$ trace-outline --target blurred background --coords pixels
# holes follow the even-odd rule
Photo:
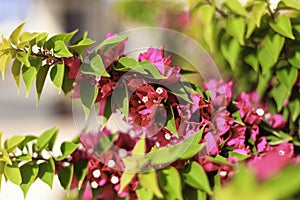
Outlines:
[[[77,36],[82,35],[84,31],[88,31],[90,37],[98,43],[103,40],[108,32],[117,33],[136,27],[157,26],[169,28],[181,31],[187,25],[189,20],[188,15],[184,10],[185,0],[171,0],[167,1],[155,0],[142,1],[90,0],[53,0],[49,1],[43,0],[0,0],[0,30],[7,38],[16,26],[23,21],[28,20],[26,25],[23,31],[38,32],[47,32],[51,35],[57,34],[63,32],[70,32],[78,28]],[[25,89],[22,85],[19,94],[11,75],[7,73],[4,80],[0,79],[0,131],[3,131],[3,136],[5,140],[13,135],[37,135],[41,133],[45,130],[53,127],[58,123],[60,127],[60,132],[56,141],[61,142],[74,138],[78,133],[72,117],[72,107],[70,98],[65,98],[63,94],[59,94],[56,88],[48,81],[45,86],[44,92],[37,107],[35,91],[33,87],[28,99],[25,98]],[[42,194],[44,200],[61,199],[65,199],[65,194],[57,179],[52,190],[44,183],[37,181],[29,191],[26,199],[30,200],[41,199]],[[3,182],[0,194],[0,199],[5,199],[16,200],[23,199],[22,191],[17,187],[10,183]]]

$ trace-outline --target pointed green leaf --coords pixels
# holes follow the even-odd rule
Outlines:
[[[230,18],[226,18],[226,26],[225,28],[228,34],[229,34],[237,40],[240,45],[244,46],[245,44],[244,38],[245,32],[246,22],[245,24],[245,19],[241,17],[234,17]]]
[[[247,53],[248,54],[244,56],[244,61],[252,67],[255,72],[258,72],[259,68],[259,64],[258,59],[256,53],[256,51],[249,51],[251,52]]]
[[[152,192],[159,198],[163,198],[163,195],[160,190],[158,183],[156,171],[150,171],[152,172],[144,173],[139,173],[138,176],[140,183],[140,184],[148,190]]]
[[[165,195],[165,199],[176,199],[181,200],[183,199],[182,194],[182,189],[181,178],[179,173],[175,167],[171,166],[164,169],[159,172],[159,182]]]
[[[137,197],[140,199],[147,200],[152,200],[154,196],[153,192],[150,191],[144,187],[138,187],[136,190]]]
[[[298,75],[298,70],[296,68],[290,67],[285,67],[276,71],[276,74],[280,82],[281,83],[285,86],[288,91],[292,91],[291,90],[297,79]]]
[[[17,59],[26,66],[29,67],[30,67],[30,64],[28,54],[25,52],[18,52],[16,56]]]
[[[112,99],[111,97],[112,103],[111,101],[112,109],[119,109],[126,119],[128,119],[129,111],[129,100],[128,87],[126,82],[124,78],[122,81],[119,81],[117,86],[113,92]]]
[[[9,52],[7,52],[1,55],[0,56],[0,71],[2,75],[2,79],[4,79],[4,76],[8,66],[12,58],[12,54]]]
[[[0,162],[0,189],[2,185],[2,178],[4,174],[4,168],[6,164],[5,162],[1,161]]]
[[[58,130],[58,126],[55,127],[46,131],[40,135],[37,139],[37,144],[36,142],[37,150],[40,151],[41,151],[47,147],[53,137],[56,137]]]
[[[281,0],[281,1],[286,7],[294,9],[300,11],[300,5],[298,1],[294,0]]]
[[[96,42],[88,38],[86,38],[82,40],[78,43],[74,45],[69,46],[69,49],[74,52],[75,52],[79,55],[82,55],[85,50],[93,44]]]
[[[247,29],[245,37],[247,39],[249,39],[253,32],[255,31],[256,27],[256,23],[254,18],[249,18],[246,25]]]
[[[37,46],[42,47],[46,41],[47,37],[48,37],[48,33],[46,32],[42,32],[44,33],[40,33],[36,38],[36,40]]]
[[[102,50],[100,51],[106,52],[111,49],[113,48],[125,40],[128,36],[127,34],[123,34],[125,35],[120,35],[114,36],[105,40],[101,43],[97,49],[98,50]]]
[[[20,169],[18,166],[17,162],[13,162],[12,165],[6,164],[4,168],[4,173],[7,179],[11,182],[17,185],[20,185],[22,182],[22,178],[21,174]]]
[[[132,154],[144,154],[146,150],[146,141],[144,137],[141,137],[137,143],[135,145],[132,151]]]
[[[39,165],[38,177],[52,189],[53,181],[55,173],[55,164],[52,158],[48,159],[50,160],[44,162],[40,164]]]
[[[191,162],[190,166],[185,170],[183,171],[182,176],[184,180],[184,182],[192,187],[202,190],[210,194],[212,193],[208,179],[206,174],[201,165],[194,161],[195,162]]]
[[[20,42],[21,43],[17,44],[17,47],[20,48],[28,47],[30,46],[29,43],[39,35],[39,33],[35,33],[23,32],[20,36],[19,38]]]
[[[90,60],[88,64],[83,64],[80,69],[82,73],[87,74],[91,74],[97,76],[102,76],[106,74],[108,74],[107,73],[104,66],[102,59],[100,55],[96,53],[91,53],[90,56]]]
[[[37,74],[36,79],[36,90],[38,99],[37,104],[40,100],[40,99],[44,85],[48,72],[50,68],[50,66],[48,65],[43,65],[45,66],[40,67]]]
[[[62,155],[55,158],[56,161],[60,161],[66,158],[71,154],[78,148],[79,144],[78,144],[71,142],[63,142],[60,148],[62,153]]]
[[[121,177],[120,184],[120,188],[118,192],[119,194],[122,193],[122,192],[127,185],[131,182],[134,177],[135,177],[136,173],[135,173],[124,171]]]
[[[5,148],[0,147],[0,161],[3,161],[11,165],[12,163],[8,153]]]
[[[4,146],[8,153],[9,152],[13,152],[15,149],[25,138],[24,136],[15,136],[11,137],[12,138],[6,140],[4,144]]]
[[[26,23],[26,21],[22,23],[12,32],[12,33],[9,38],[11,39],[9,40],[13,43],[11,44],[17,45],[19,38],[20,35],[23,28]]]
[[[267,9],[266,8],[267,4],[264,2],[258,2],[253,6],[252,11],[256,22],[256,26],[259,27],[260,27],[262,17],[266,12]]]
[[[73,55],[68,49],[66,46],[64,41],[58,40],[60,41],[56,41],[54,44],[54,46],[53,51],[54,49],[54,54],[61,57],[72,57]]]
[[[283,14],[282,16],[281,14],[276,22],[272,21],[271,20],[269,24],[274,31],[282,35],[291,39],[295,39],[294,34],[293,36],[291,24],[289,17],[287,15]]]
[[[33,85],[34,80],[36,77],[37,73],[37,69],[34,67],[28,67],[30,68],[23,66],[22,69],[22,75],[23,81],[25,85],[26,91],[26,97],[28,97],[30,93],[32,85]]]
[[[297,98],[293,99],[293,100],[289,102],[288,106],[291,114],[292,120],[294,123],[296,120],[300,115],[300,98]]]
[[[78,181],[78,188],[80,189],[82,185],[84,180],[86,177],[88,170],[88,162],[84,160],[80,160],[76,162],[76,165],[74,165],[74,172],[76,176],[76,178]]]
[[[233,38],[229,38],[224,35],[221,40],[221,51],[223,55],[230,65],[231,69],[234,70],[238,67],[238,63],[241,50],[241,47],[239,43]]]
[[[65,68],[65,71],[63,80],[62,89],[65,94],[70,93],[68,92],[72,91],[73,87],[74,79],[69,79],[68,74],[70,70],[70,68]]]
[[[63,63],[59,63],[57,64],[51,69],[50,73],[50,77],[53,83],[59,90],[59,92],[61,91],[64,77],[65,69],[65,67]]]
[[[13,77],[18,89],[18,94],[20,90],[20,79],[21,67],[21,63],[18,59],[14,59],[12,66],[12,73]]]
[[[289,92],[283,84],[278,84],[274,87],[273,87],[271,91],[270,92],[270,93],[273,97],[276,103],[277,107],[277,111],[280,112],[283,107],[285,100],[289,97],[290,91]]]
[[[165,128],[171,132],[175,137],[178,137],[178,134],[176,126],[175,121],[174,113],[171,105],[170,105],[168,110],[169,114],[168,112],[168,118],[166,122]]]
[[[238,15],[246,17],[248,14],[248,12],[246,10],[241,4],[238,0],[226,0],[225,3],[226,6],[234,13]]]
[[[30,188],[30,187],[35,180],[38,174],[38,171],[39,169],[37,165],[29,163],[26,164],[20,167],[20,171],[22,176],[22,182],[20,186],[23,192],[25,199],[27,194],[27,193]]]
[[[58,177],[61,185],[66,191],[69,195],[71,183],[72,181],[74,168],[73,165],[70,165],[70,166],[62,168],[58,173]]]
[[[80,98],[85,115],[86,120],[87,119],[90,113],[90,111],[92,107],[93,106],[98,94],[98,89],[96,85],[92,85],[91,82],[93,80],[89,79],[85,79],[80,82]]]

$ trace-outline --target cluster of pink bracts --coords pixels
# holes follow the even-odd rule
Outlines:
[[[212,80],[206,83],[204,89],[215,88],[210,93],[210,97],[208,101],[200,94],[189,94],[190,102],[181,103],[175,95],[163,86],[175,85],[181,79],[180,67],[172,65],[171,56],[165,57],[163,49],[149,48],[146,52],[140,54],[139,61],[147,60],[153,63],[165,78],[160,84],[149,84],[138,72],[135,77],[124,77],[128,84],[128,88],[132,93],[129,99],[129,121],[134,125],[136,133],[148,131],[149,136],[146,140],[146,153],[154,147],[164,147],[170,144],[175,145],[178,141],[171,132],[160,123],[156,116],[166,117],[165,107],[167,103],[173,111],[178,137],[183,138],[187,137],[198,131],[205,125],[203,137],[199,143],[206,142],[206,148],[193,157],[187,160],[178,160],[170,164],[178,170],[182,169],[189,160],[197,161],[209,175],[219,173],[223,185],[234,175],[234,166],[239,162],[236,156],[229,157],[229,152],[235,152],[246,157],[244,161],[253,169],[259,180],[264,180],[275,174],[285,166],[298,160],[295,156],[293,144],[286,142],[273,146],[268,143],[264,132],[260,127],[262,120],[266,121],[275,129],[283,129],[286,123],[281,115],[271,115],[263,105],[259,105],[256,93],[243,93],[233,101],[232,96],[232,82],[226,83]],[[112,135],[109,130],[105,129],[98,133],[85,133],[81,135],[82,146],[72,154],[70,162],[75,165],[79,162],[84,161],[88,162],[88,172],[81,187],[84,188],[83,199],[92,199],[92,189],[101,188],[99,198],[113,199],[127,197],[131,199],[138,199],[135,191],[139,183],[137,176],[123,190],[119,192],[122,173],[123,164],[121,159],[127,156],[133,149],[140,135],[135,135],[119,132],[113,141],[114,147],[98,156],[92,154],[89,150],[97,147],[99,139],[104,135]],[[116,71],[113,67],[123,55],[124,42],[105,53],[100,53],[110,77],[102,77],[95,83],[99,89],[98,96],[96,102],[104,102],[110,97],[119,80],[125,73]],[[70,68],[69,78],[75,79],[80,73],[80,59],[66,58],[64,63]],[[227,159],[228,164],[215,163],[209,157],[219,155]],[[74,98],[79,97],[79,88],[77,83],[74,87]],[[75,175],[72,182],[72,188],[79,187]],[[108,37],[114,37],[111,33]],[[112,149],[118,146],[118,150]]]

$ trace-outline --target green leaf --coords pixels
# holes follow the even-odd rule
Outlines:
[[[79,144],[78,144],[71,142],[65,141],[67,142],[63,142],[60,148],[62,153],[62,155],[55,158],[56,161],[60,161],[66,158],[70,155],[78,148]]]
[[[4,168],[4,173],[6,178],[11,182],[17,185],[20,185],[22,182],[22,178],[21,174],[20,169],[17,162],[13,162],[12,165],[6,164]]]
[[[30,135],[26,135],[24,140],[18,145],[18,148],[22,150],[28,143],[36,139],[38,137]]]
[[[46,32],[42,32],[44,33],[40,33],[36,38],[36,40],[37,46],[42,47],[46,41],[47,37],[48,37],[48,33]]]
[[[149,161],[151,162],[152,166],[171,163],[178,159],[178,158],[185,159],[190,155],[194,153],[196,147],[195,146],[200,140],[202,136],[202,130],[200,130],[200,131],[190,136],[180,143],[176,145],[171,145],[164,147],[163,147],[156,149],[153,148],[149,153],[145,154],[144,158]],[[201,147],[202,149],[202,143],[201,145],[200,149]]]
[[[13,152],[15,149],[25,138],[24,136],[14,136],[9,139],[5,141],[4,146],[8,153],[9,152]]]
[[[240,45],[244,46],[245,44],[244,38],[245,34],[245,28],[246,26],[245,19],[241,17],[235,17],[231,18],[226,18],[226,26],[225,28],[228,34],[229,34],[237,40]]]
[[[6,164],[5,162],[1,161],[0,162],[0,188],[2,185],[2,178],[4,174],[4,168]]]
[[[279,79],[280,83],[281,83],[285,86],[288,91],[292,91],[291,90],[297,79],[298,75],[298,70],[292,67],[285,67],[276,71],[277,78]]]
[[[72,57],[73,55],[68,49],[66,46],[65,42],[61,40],[56,41],[54,42],[54,46],[53,51],[54,49],[54,53],[56,56],[65,57]]]
[[[88,64],[86,63],[83,64],[80,69],[82,73],[87,74],[91,74],[97,76],[103,76],[103,75],[107,76],[107,72],[106,72],[102,59],[100,55],[96,53],[91,53],[90,56],[90,60]]]
[[[163,198],[163,194],[161,192],[158,184],[157,175],[155,171],[150,171],[152,172],[144,173],[139,173],[138,176],[140,183],[140,184],[148,190],[152,192],[159,198]]]
[[[179,158],[180,159],[187,159],[192,157],[201,151],[206,144],[204,143],[199,144],[200,141],[202,137],[205,126],[203,126],[198,132],[193,135],[195,135],[193,140],[192,141],[190,145]]]
[[[170,104],[168,111],[168,117],[166,123],[165,128],[171,132],[175,137],[178,137],[178,133],[176,127],[174,113],[171,105]]]
[[[232,117],[234,117],[236,123],[240,124],[244,126],[245,125],[241,118],[239,111],[235,111],[237,112],[232,113]]]
[[[270,71],[270,70],[274,65],[277,61],[284,44],[285,38],[277,34],[273,34],[275,35],[266,35],[263,42],[263,45],[260,49],[258,53],[258,60],[262,67],[262,74],[265,75],[271,72]]]
[[[249,18],[247,21],[247,29],[245,37],[247,39],[249,39],[253,32],[255,31],[256,27],[256,23],[254,18]]]
[[[265,92],[267,88],[268,84],[268,81],[269,83],[271,77],[271,73],[267,73],[264,75],[260,74],[258,78],[259,78],[258,81],[257,87],[256,87],[258,94],[262,96]]]
[[[172,167],[174,166],[170,166],[164,169],[159,172],[159,182],[163,190],[165,195],[165,199],[176,199],[181,200],[183,199],[182,194],[182,189],[181,178],[179,173],[176,168]]]
[[[128,119],[129,111],[129,97],[130,99],[128,92],[128,87],[126,82],[123,78],[123,80],[118,82],[118,84],[113,93],[112,98],[112,103],[111,105],[116,107],[112,107],[112,109],[118,108],[122,113],[125,117],[127,119]]]
[[[145,154],[146,148],[146,141],[144,137],[141,137],[137,143],[135,145],[132,151],[132,154]]]
[[[30,154],[25,154],[27,155],[22,155],[16,156],[16,161],[32,161],[32,158]]]
[[[91,108],[93,105],[97,97],[98,93],[98,89],[96,85],[91,85],[91,79],[87,79],[89,78],[82,80],[80,83],[80,98],[85,115],[86,120],[89,116]]]
[[[253,15],[256,23],[257,28],[258,27],[260,27],[262,17],[266,12],[266,8],[267,4],[264,2],[257,2],[252,8]]]
[[[0,71],[2,74],[2,79],[4,79],[4,76],[8,66],[12,58],[12,54],[9,52],[7,52],[1,55],[0,56]]]
[[[84,160],[80,160],[76,162],[76,165],[74,165],[74,171],[76,178],[78,181],[78,188],[80,189],[87,174],[88,170],[88,162]]]
[[[26,91],[26,97],[28,97],[30,93],[32,85],[33,85],[34,80],[36,77],[37,73],[37,69],[34,67],[24,67],[23,65],[22,70],[22,75],[23,81],[25,85]]]
[[[65,69],[65,67],[63,63],[59,63],[57,64],[51,69],[50,73],[50,77],[53,83],[59,90],[59,92],[61,91],[64,77]]]
[[[300,186],[300,182],[299,175],[300,169],[299,165],[293,165],[286,168],[279,173],[273,177],[264,182],[260,187],[260,190],[265,192],[269,198],[267,199],[287,199],[291,196],[294,196],[299,190]]]
[[[128,35],[126,34],[122,35],[118,35],[107,39],[102,42],[97,49],[97,51],[100,50],[104,52],[106,52],[111,49],[113,48],[122,42],[126,39],[127,39]]]
[[[20,35],[23,28],[26,23],[26,21],[22,23],[11,33],[11,34],[9,38],[12,43],[12,44],[17,45],[19,38]]]
[[[192,187],[202,190],[210,194],[212,193],[208,179],[206,174],[202,167],[198,163],[194,161],[195,162],[191,162],[187,169],[182,172],[182,176],[184,180],[184,182]]]
[[[120,184],[120,188],[118,192],[119,194],[122,193],[122,192],[127,185],[131,182],[134,177],[135,177],[136,173],[135,173],[124,171],[121,177]]]
[[[21,67],[21,63],[18,59],[14,59],[12,66],[12,74],[16,84],[18,88],[18,94],[20,90],[20,79]]]
[[[29,43],[39,35],[39,33],[35,33],[23,32],[20,36],[19,38],[20,42],[21,43],[17,44],[17,48],[21,48],[20,49],[25,47],[29,47],[30,46]]]
[[[74,168],[73,165],[70,165],[70,166],[62,168],[58,173],[58,177],[61,185],[66,191],[69,195],[71,183],[72,181]]]
[[[300,97],[296,98],[289,102],[288,106],[291,114],[292,120],[294,123],[299,116],[300,114],[300,98],[298,98]]]
[[[227,35],[224,35],[221,40],[220,49],[221,47],[221,52],[224,57],[228,62],[229,63],[231,68],[233,71],[237,68],[240,54],[241,50],[241,46],[239,44],[235,39],[227,37]]]
[[[50,68],[50,66],[48,65],[43,65],[45,66],[40,67],[37,74],[36,79],[36,90],[38,99],[37,104],[40,100],[40,99],[44,85],[48,72]]]
[[[134,69],[138,67],[139,66],[140,66],[139,62],[136,61],[136,59],[129,57],[125,56],[125,57],[120,58],[118,61],[117,65],[114,66],[114,69],[118,71],[129,71],[130,69]]]
[[[23,192],[25,199],[27,194],[27,193],[30,187],[35,180],[38,174],[39,169],[37,165],[30,163],[28,163],[20,167],[20,171],[22,176],[22,182],[20,186]]]
[[[238,161],[242,161],[250,157],[250,155],[247,155],[236,152],[230,151],[229,153],[229,157],[236,157]]]
[[[74,80],[73,79],[69,79],[68,74],[70,70],[70,68],[65,68],[65,70],[63,80],[62,89],[65,94],[69,93],[71,90],[72,92]]]
[[[235,14],[245,17],[249,14],[248,13],[246,10],[241,4],[238,0],[226,0],[225,3],[226,6]]]
[[[298,1],[294,0],[283,0],[279,1],[282,2],[286,7],[294,9],[300,11],[300,5]]]
[[[281,14],[276,22],[272,21],[269,22],[270,27],[276,32],[286,37],[291,39],[295,39],[294,34],[293,36],[291,24],[289,17],[287,15],[283,14],[282,16]]]
[[[40,151],[41,151],[46,148],[49,144],[53,137],[56,137],[58,130],[58,126],[55,127],[46,131],[40,135],[37,139],[37,144],[36,142],[37,150]]]
[[[244,56],[244,61],[252,67],[255,72],[258,72],[259,68],[259,64],[256,51],[251,51],[247,53],[248,54]]]
[[[55,164],[52,158],[49,159],[49,160],[42,163],[38,166],[39,168],[38,177],[52,189],[53,181],[55,173]]]
[[[137,66],[134,70],[142,74],[144,74],[145,77],[161,80],[166,79],[164,78],[167,78],[162,75],[154,64],[148,61],[142,61],[141,63],[140,61],[140,66]]]
[[[277,84],[270,92],[270,93],[273,97],[276,103],[277,107],[277,111],[280,112],[283,107],[285,101],[288,97],[290,94],[290,90],[289,92],[283,84]]]
[[[154,194],[150,191],[144,187],[138,187],[136,190],[137,197],[140,199],[147,200],[152,200],[154,196]]]
[[[85,50],[93,44],[96,42],[88,38],[84,38],[84,39],[77,43],[77,44],[69,46],[69,49],[74,52],[75,52],[79,55],[82,55]]]
[[[0,161],[5,161],[3,162],[7,163],[11,165],[12,163],[8,153],[5,148],[0,147]]]

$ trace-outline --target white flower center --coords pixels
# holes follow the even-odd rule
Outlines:
[[[91,182],[91,187],[94,189],[98,188],[98,183],[96,181],[92,181],[94,182]]]
[[[126,157],[127,153],[128,152],[124,149],[122,148],[118,150],[118,153],[121,158],[122,158]]]
[[[115,166],[115,164],[116,164],[114,160],[109,160],[107,164],[107,166],[111,168]]]
[[[263,116],[265,112],[264,111],[262,108],[260,108],[256,110],[257,115],[262,116]]]
[[[285,151],[283,150],[279,150],[279,154],[280,156],[284,156],[285,155]]]
[[[145,95],[142,99],[142,100],[145,104],[148,100],[148,97],[146,96]]]
[[[167,132],[164,136],[166,140],[170,140],[171,139],[171,135],[168,133]]]
[[[111,179],[111,183],[113,184],[117,184],[119,182],[119,178],[116,176],[112,176]]]
[[[156,91],[158,94],[162,94],[163,93],[163,89],[160,87],[159,86],[156,90]]]
[[[92,173],[94,178],[99,178],[101,175],[101,171],[98,169],[97,169],[92,172],[94,173]]]
[[[221,177],[226,177],[227,173],[227,171],[220,171],[219,173]]]

